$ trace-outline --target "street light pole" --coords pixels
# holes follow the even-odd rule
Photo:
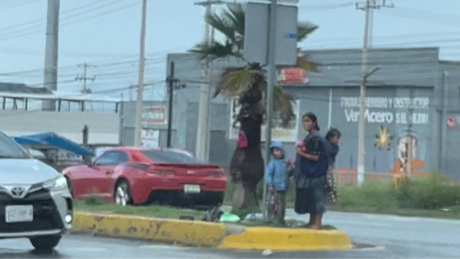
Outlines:
[[[362,184],[364,182],[365,164],[365,121],[366,99],[366,79],[367,67],[368,45],[369,26],[370,10],[370,2],[371,1],[367,0],[364,7],[365,15],[365,24],[363,44],[362,55],[361,80],[359,109],[360,113],[359,120],[358,145],[358,170],[357,180],[358,184]]]
[[[265,135],[266,163],[268,164],[271,154],[270,146],[271,142],[271,135],[272,121],[274,101],[274,86],[276,79],[276,41],[277,7],[277,0],[271,0],[270,8],[269,31],[268,54],[267,62],[268,64],[268,79],[267,83],[266,122]],[[264,186],[263,199],[263,214],[265,219],[267,213],[266,209],[266,205],[267,187],[265,183],[265,177],[263,185]]]
[[[146,25],[146,18],[147,4],[147,0],[143,0],[142,13],[141,37],[140,44],[139,72],[138,85],[138,89],[136,106],[135,127],[135,135],[134,146],[140,146],[141,142],[142,126],[142,115],[143,103],[144,81],[145,59],[145,47]]]
[[[212,68],[210,60],[206,60],[205,70],[204,68],[203,73],[206,82],[201,85],[200,96],[199,109],[197,130],[196,153],[196,158],[201,161],[206,161],[208,158],[209,141],[210,129],[210,122],[209,117],[211,102],[211,78]],[[205,21],[205,43],[207,46],[211,46],[213,42],[211,29],[212,31],[213,29],[206,21],[207,17],[212,14],[212,0],[208,0],[204,5],[206,6]]]

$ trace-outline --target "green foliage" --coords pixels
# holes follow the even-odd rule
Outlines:
[[[96,195],[90,195],[84,200],[85,204],[90,205],[102,205],[107,203],[104,199]]]
[[[406,184],[402,185],[397,195],[398,205],[400,208],[415,209],[429,209],[427,210],[439,209],[460,204],[460,187],[454,184],[444,175],[437,173],[433,173],[422,179],[409,179]]]
[[[448,207],[460,205],[460,187],[452,182],[444,175],[437,173],[430,173],[427,177],[421,178],[414,178],[408,179],[406,183],[395,189],[393,183],[389,182],[370,182],[366,183],[361,186],[349,186],[339,185],[338,192],[338,202],[337,207],[345,209],[350,208],[356,208],[360,207],[371,208],[376,211],[393,210],[398,209],[438,210]]]

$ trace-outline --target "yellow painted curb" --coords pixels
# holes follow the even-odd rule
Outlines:
[[[225,236],[226,229],[224,224],[189,221],[160,219],[139,217],[116,215],[105,215],[86,213],[76,213],[73,225],[72,230],[76,232],[89,232],[98,235],[113,237],[117,237],[170,242],[199,246],[218,246]]]
[[[219,248],[228,249],[262,250],[269,249],[276,251],[284,250],[297,251],[328,250],[344,250],[351,249],[352,247],[351,241],[346,233],[342,231],[321,231],[302,229],[283,229],[271,228],[256,227],[245,229],[243,232],[237,235],[230,235],[225,238],[219,246]]]
[[[229,234],[225,225],[218,223],[211,223],[196,221],[188,221],[164,219],[117,215],[110,215],[86,213],[79,212],[75,214],[72,231],[76,232],[91,233],[95,235],[156,241],[171,242],[196,246],[203,246],[216,247],[224,249],[261,250],[270,249],[276,251],[284,250],[297,251],[328,250],[345,250],[353,248],[351,242],[347,234],[342,231],[320,231],[301,229],[285,229],[256,227],[246,228],[242,227],[239,234]]]

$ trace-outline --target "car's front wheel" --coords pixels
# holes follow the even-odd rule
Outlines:
[[[61,239],[61,235],[54,235],[52,236],[45,236],[30,238],[30,241],[33,247],[38,250],[50,250],[56,247],[59,243]]]

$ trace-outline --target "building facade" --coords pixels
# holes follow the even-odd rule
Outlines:
[[[368,79],[366,121],[366,174],[377,175],[384,178],[403,171],[407,166],[408,147],[412,145],[413,154],[412,167],[414,175],[441,170],[456,179],[460,179],[460,172],[455,169],[460,167],[460,126],[457,126],[460,121],[460,63],[439,61],[439,48],[413,48],[409,49],[370,49],[368,66],[369,70],[379,69]],[[313,112],[317,114],[322,131],[324,135],[331,126],[337,128],[342,132],[341,149],[336,163],[339,170],[355,173],[357,167],[359,103],[359,91],[361,64],[361,49],[329,50],[307,51],[309,58],[320,65],[320,73],[305,73],[306,79],[302,84],[283,85],[285,89],[292,93],[297,99],[296,108],[297,120],[286,129],[275,128],[274,140],[281,140],[286,146],[288,157],[295,158],[295,142],[305,136],[299,119],[306,112]],[[199,87],[203,81],[202,64],[194,54],[168,54],[168,62],[175,62],[176,78],[187,85],[186,89],[176,91],[174,100],[173,143],[175,147],[183,148],[194,154],[198,115]],[[232,127],[234,110],[232,101],[220,97],[213,100],[211,124],[212,129],[210,161],[225,166],[229,165],[235,146],[234,136],[236,131]],[[214,63],[213,68],[215,83],[224,67],[241,65],[231,59]],[[128,114],[133,112],[134,104],[126,104],[125,109],[125,128],[133,127]],[[166,126],[160,126],[159,144],[163,146],[166,142]],[[132,143],[133,133],[127,135],[126,143]],[[146,104],[152,106],[157,104]]]

